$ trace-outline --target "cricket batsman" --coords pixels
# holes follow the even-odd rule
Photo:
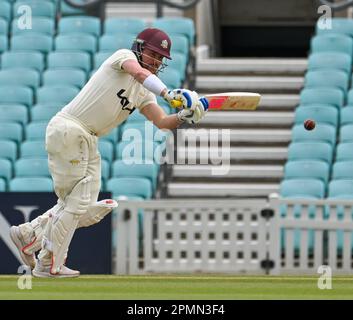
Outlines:
[[[183,123],[198,123],[206,114],[208,107],[207,100],[199,97],[196,92],[181,88],[170,91],[157,75],[165,66],[163,59],[170,59],[171,41],[167,34],[157,28],[147,28],[138,34],[130,50],[126,49],[118,50],[104,62],[74,99],[51,119],[46,130],[46,146],[49,168],[58,200],[56,205],[40,216],[30,222],[11,227],[10,236],[17,247],[25,264],[33,268],[33,275],[37,277],[51,277],[55,278],[79,276],[80,272],[69,268],[65,264],[69,246],[76,228],[89,226],[97,223],[118,205],[116,201],[108,199],[97,202],[101,180],[101,160],[97,145],[98,138],[109,133],[113,128],[120,125],[136,108],[150,121],[160,129],[175,129]],[[157,103],[156,96],[161,96],[169,103],[175,100],[182,101],[182,108],[177,114],[167,115]],[[35,253],[40,250],[36,260]]]

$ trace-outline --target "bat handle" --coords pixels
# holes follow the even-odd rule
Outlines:
[[[178,108],[182,107],[183,104],[182,101],[178,100],[171,100],[170,102],[170,106],[174,108]]]

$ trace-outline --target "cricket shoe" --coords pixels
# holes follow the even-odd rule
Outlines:
[[[40,278],[69,278],[78,277],[80,274],[80,272],[76,270],[73,270],[69,268],[64,265],[60,267],[60,272],[59,272],[55,274],[51,273],[51,265],[47,266],[45,266],[41,265],[40,261],[38,260],[32,272],[33,276]]]
[[[23,263],[30,267],[32,269],[36,266],[36,261],[35,254],[26,254],[25,251],[26,247],[30,246],[32,243],[29,244],[25,242],[23,237],[18,226],[12,226],[10,229],[10,236],[13,242],[16,246],[20,254]],[[33,241],[37,240],[35,239],[35,237]]]

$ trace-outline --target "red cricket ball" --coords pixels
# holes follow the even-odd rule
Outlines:
[[[308,119],[304,121],[304,127],[305,129],[310,131],[314,129],[316,125],[315,121],[310,119]]]

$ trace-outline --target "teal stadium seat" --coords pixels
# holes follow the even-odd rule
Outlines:
[[[135,39],[134,35],[128,34],[104,34],[99,40],[99,51],[113,51],[113,52],[120,49],[127,49],[131,48],[134,39]]]
[[[173,60],[176,53],[183,55],[187,60],[189,56],[189,50],[190,50],[188,41],[187,37],[186,37],[182,35],[178,35],[172,34],[170,37],[172,44],[172,51],[171,56]]]
[[[4,158],[9,160],[12,162],[14,162],[16,160],[17,156],[17,146],[16,142],[9,140],[1,140],[4,139],[0,134],[0,158]]]
[[[120,178],[115,177],[108,180],[107,185],[107,190],[113,194],[113,197],[124,196],[130,197],[133,196],[138,196],[144,199],[150,199],[152,196],[152,185],[150,180],[146,178],[136,178],[118,177]]]
[[[167,17],[163,18],[158,18],[153,21],[152,25],[153,27],[161,29],[169,35],[181,34],[187,37],[190,45],[193,46],[195,43],[195,28],[193,20],[189,18],[183,17]]]
[[[350,142],[346,143],[341,143],[337,144],[336,155],[336,161],[342,161],[353,160],[353,142]]]
[[[10,181],[13,175],[13,170],[11,161],[7,159],[0,158],[0,178],[4,179],[7,183]]]
[[[47,129],[48,122],[32,122],[28,124],[25,129],[25,134],[26,140],[38,140],[45,141],[46,127]]]
[[[5,192],[6,190],[6,183],[4,179],[0,178],[0,192]]]
[[[343,34],[336,34],[332,33],[332,34],[319,35],[312,38],[311,41],[311,53],[330,52],[338,52],[345,53],[352,56],[353,52],[353,41],[351,37]]]
[[[289,145],[288,152],[288,160],[318,160],[325,161],[329,164],[333,163],[332,162],[333,154],[333,146],[327,143],[323,142],[293,142]]]
[[[292,142],[296,142],[317,141],[329,143],[333,146],[336,142],[336,128],[330,125],[321,123],[317,123],[319,124],[316,124],[315,130],[310,131],[306,130],[302,124],[300,125],[295,125],[292,130]]]
[[[129,141],[132,136],[135,140],[140,140],[144,139],[151,140],[158,142],[164,142],[168,136],[168,132],[159,129],[149,121],[142,122],[128,122],[123,125],[121,129],[122,133],[122,140]]]
[[[28,120],[28,110],[26,106],[22,105],[2,105],[0,104],[0,124],[1,126],[3,122],[16,122],[22,125],[23,125],[27,124]]]
[[[320,199],[324,197],[325,193],[325,185],[323,181],[316,179],[287,179],[281,181],[280,188],[280,193],[282,197],[292,197],[290,198],[296,197],[301,198],[299,197],[306,198],[313,198]]]
[[[3,18],[0,18],[0,35],[6,35],[7,37],[8,31],[8,21]]]
[[[107,18],[104,22],[104,33],[107,34],[113,34],[120,33],[125,34],[130,33],[128,34],[136,35],[146,28],[146,24],[145,23],[142,19],[136,18]]]
[[[70,17],[62,17],[59,21],[58,26],[58,30],[59,34],[76,33],[85,33],[90,34],[97,37],[101,34],[101,30],[100,19],[96,17],[88,16],[72,16]]]
[[[1,57],[1,63],[2,69],[23,68],[31,68],[36,70],[40,73],[44,68],[45,64],[44,63],[44,55],[39,52],[10,52],[8,51],[3,53]]]
[[[12,51],[38,51],[44,54],[49,53],[53,48],[53,38],[50,36],[44,34],[31,32],[32,33],[21,34],[15,35],[11,37],[10,42],[10,47]]]
[[[10,21],[11,17],[11,4],[5,1],[0,1],[0,18],[2,18],[6,20],[6,21]]]
[[[353,23],[352,19],[342,18],[338,18],[334,17],[336,18],[330,18],[331,24],[332,25],[328,28],[319,28],[319,21],[316,25],[316,33],[320,35],[325,34],[333,33],[338,34],[344,34],[353,37]]]
[[[347,73],[340,70],[330,69],[326,69],[322,70],[311,71],[307,72],[305,76],[305,88],[331,87],[336,87],[346,92],[348,88],[349,78]]]
[[[11,29],[12,35],[17,35],[22,34],[26,35],[30,33],[34,32],[46,35],[53,37],[55,33],[55,23],[54,19],[43,17],[32,17],[32,22],[31,29],[23,29],[23,26],[18,23],[22,21],[18,19],[14,19],[11,24]]]
[[[170,67],[171,68],[175,70],[178,70],[181,77],[181,79],[182,83],[185,79],[186,73],[186,67],[187,65],[185,56],[181,54],[176,52],[172,52],[172,60],[168,60],[167,65],[168,65],[167,68],[168,71]]]
[[[91,70],[91,62],[89,54],[84,52],[51,52],[48,56],[48,68],[76,68],[81,69],[87,73]]]
[[[0,140],[11,140],[17,143],[17,144],[21,142],[23,139],[23,130],[22,126],[18,123],[2,123],[0,127]]]
[[[340,132],[339,139],[341,143],[352,142],[353,142],[353,124],[348,124],[340,127]]]
[[[98,149],[101,155],[101,158],[104,160],[108,161],[108,163],[111,163],[113,161],[114,155],[114,150],[113,145],[110,141],[106,140],[100,140],[99,138],[98,143]]]
[[[37,70],[29,68],[14,68],[12,69],[8,69],[0,70],[0,86],[5,85],[18,85],[30,87],[35,90],[40,84],[40,80],[41,80],[40,74]]]
[[[46,86],[40,87],[37,91],[37,103],[68,103],[78,94],[80,90],[76,87],[67,85],[58,85],[54,86]]]
[[[52,106],[38,105],[33,107],[30,111],[31,115],[31,120],[35,122],[49,122],[50,119],[58,112],[63,108],[60,106]]]
[[[50,177],[50,175],[48,165],[48,160],[44,158],[20,158],[15,162],[14,169],[14,173],[15,177]]]
[[[87,80],[86,74],[83,70],[71,68],[62,68],[58,69],[47,69],[43,74],[43,86],[58,85],[65,85],[74,86],[80,89],[84,86]]]
[[[110,164],[107,160],[103,159],[101,161],[101,176],[103,180],[104,184],[110,177]]]
[[[10,181],[9,187],[9,191],[12,192],[53,192],[53,183],[51,179],[52,178],[42,177],[16,177]]]
[[[19,7],[26,5],[26,6],[30,6],[32,15],[32,17],[45,17],[54,19],[56,16],[56,5],[50,1],[30,0],[26,1],[24,0],[22,1],[16,1],[13,6],[13,16],[17,18],[23,15],[23,10],[19,10]]]
[[[8,50],[8,39],[6,35],[1,35],[0,33],[0,54]]]
[[[9,85],[1,85],[0,88],[0,104],[22,104],[28,107],[31,107],[33,103],[33,91],[29,87],[16,85],[11,86]]]
[[[90,54],[94,54],[97,50],[97,39],[93,36],[89,34],[80,34],[74,33],[76,34],[68,34],[60,35],[56,36],[55,41],[55,47],[56,51],[79,51],[86,52]]]
[[[144,115],[137,110],[135,111],[129,115],[129,116],[126,121],[129,122],[141,122],[139,123],[143,122],[148,121]]]
[[[183,76],[182,72],[179,71],[170,67],[167,67],[166,70],[165,70],[159,74],[159,77],[165,84],[169,89],[173,89],[180,88],[181,86],[181,80]]]
[[[94,64],[94,69],[98,69],[103,63],[103,62],[111,56],[114,52],[115,51],[100,51],[96,53],[94,57],[94,61],[93,66]]]
[[[285,164],[284,171],[284,179],[301,179],[305,178],[318,179],[322,181],[326,184],[328,181],[330,171],[330,167],[328,163],[323,161],[315,160],[299,160],[295,161],[289,161]]]
[[[334,107],[330,106],[326,106],[314,105],[313,106],[309,105],[305,105],[296,108],[295,113],[295,124],[302,124],[307,119],[315,119],[315,123],[324,123],[329,124],[337,128],[338,120],[338,114],[339,116],[338,110]]]
[[[353,89],[351,89],[348,91],[347,98],[347,104],[349,105],[353,105]]]
[[[327,88],[313,88],[303,89],[300,94],[300,105],[311,104],[318,104],[316,103],[330,104],[334,106],[339,109],[343,106],[344,100],[344,95],[342,91],[336,88],[325,87]]]
[[[335,162],[332,169],[332,175],[331,179],[333,180],[344,179],[353,179],[353,160],[349,161],[345,161]]]
[[[105,135],[100,138],[101,140],[105,140],[109,141],[114,144],[116,144],[119,139],[119,135],[120,127],[115,127],[108,133],[110,134]]]
[[[338,180],[332,180],[329,182],[328,189],[328,196],[331,198],[335,197],[339,197],[349,199],[353,199],[353,179],[340,179]]]
[[[340,116],[340,125],[342,126],[348,124],[353,124],[353,106],[349,106],[349,105],[341,109]]]
[[[142,164],[128,164],[123,160],[116,160],[112,165],[112,177],[141,177],[149,179],[152,184],[152,190],[154,191],[156,190],[158,173],[159,171],[159,167],[156,163]]]
[[[23,141],[20,146],[20,156],[22,159],[27,158],[42,158],[47,159],[48,155],[46,150],[45,147],[45,141],[43,140],[35,141],[31,140],[33,141]]]
[[[308,70],[310,71],[324,69],[334,69],[341,70],[347,73],[351,73],[351,68],[352,58],[348,54],[337,52],[325,52],[323,53],[314,53],[309,55],[308,62]]]

